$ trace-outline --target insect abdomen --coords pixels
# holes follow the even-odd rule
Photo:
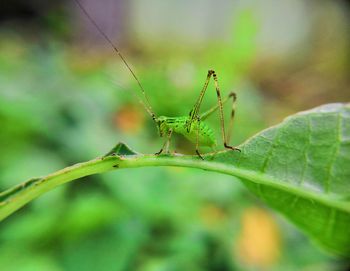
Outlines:
[[[197,139],[197,134],[198,132],[199,140],[199,145],[204,146],[208,146],[212,147],[216,145],[216,141],[213,130],[204,122],[203,121],[199,122],[199,133],[198,130],[198,122],[194,122],[191,126],[189,132],[187,126],[188,117],[180,117],[182,118],[177,118],[169,119],[169,123],[167,120],[167,125],[176,133],[181,134],[187,138],[189,140],[194,143],[196,143]]]

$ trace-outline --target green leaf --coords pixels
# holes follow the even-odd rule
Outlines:
[[[239,146],[242,152],[226,151],[204,155],[204,162],[197,156],[173,155],[165,155],[159,156],[138,154],[125,145],[120,143],[103,157],[69,167],[45,177],[34,179],[0,194],[0,219],[4,218],[31,200],[61,184],[85,176],[121,168],[127,168],[149,166],[180,166],[204,169],[232,175],[239,178],[254,194],[273,208],[279,211],[314,240],[332,253],[346,257],[350,257],[350,104],[329,104],[291,116],[278,125],[263,131]]]
[[[138,154],[129,147],[123,143],[119,142],[121,143],[116,144],[108,153],[103,156],[103,158],[110,156],[117,156],[136,155]]]
[[[282,213],[315,240],[334,253],[349,257],[350,253],[350,120],[350,106],[341,104],[330,104],[308,111],[297,114],[288,118],[279,125],[266,130],[255,136],[244,144],[243,152],[236,162],[233,155],[222,154],[218,160],[227,165],[231,163],[241,170],[249,170],[240,176],[246,186],[255,194],[273,208]]]

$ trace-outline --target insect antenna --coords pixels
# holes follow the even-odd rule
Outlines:
[[[142,100],[138,98],[140,103],[143,105],[145,109],[155,122],[156,119],[156,115],[153,111],[148,98],[145,91],[140,82],[138,78],[127,62],[126,60],[120,52],[112,41],[105,33],[100,27],[97,23],[90,15],[84,7],[80,2],[79,0],[74,0],[79,7],[86,16],[88,19],[94,26],[97,30],[104,38],[110,45],[118,55],[132,75],[136,81],[144,97],[145,100],[145,104]]]

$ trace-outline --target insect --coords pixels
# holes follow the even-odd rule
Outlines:
[[[214,148],[217,144],[214,134],[214,131],[205,123],[205,119],[218,109],[219,111],[222,138],[224,147],[228,149],[240,151],[238,148],[228,145],[228,143],[230,136],[226,137],[225,124],[223,112],[223,105],[232,97],[232,108],[230,120],[229,131],[232,130],[233,121],[235,113],[236,94],[232,92],[224,99],[221,98],[221,94],[218,82],[217,76],[214,70],[209,70],[203,87],[197,100],[194,106],[187,116],[173,117],[157,116],[152,109],[151,105],[144,89],[138,78],[123,56],[112,41],[99,26],[86,10],[79,0],[74,0],[79,7],[89,20],[114,50],[126,66],[136,81],[141,92],[144,98],[144,102],[139,98],[140,102],[156,124],[160,137],[166,137],[165,141],[161,149],[155,154],[168,153],[169,151],[169,147],[172,135],[175,133],[182,135],[195,144],[196,153],[200,158],[204,160],[203,156],[199,153],[199,146],[206,146]],[[217,105],[200,115],[200,108],[206,91],[211,78],[213,78],[216,91],[217,101]]]

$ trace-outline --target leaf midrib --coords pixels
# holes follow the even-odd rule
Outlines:
[[[143,166],[181,166],[195,168],[199,168],[231,175],[235,177],[247,180],[264,185],[270,186],[286,192],[290,194],[295,194],[296,196],[316,201],[331,208],[335,207],[340,210],[347,212],[350,212],[350,202],[342,201],[339,200],[329,194],[317,194],[304,189],[306,187],[298,187],[290,185],[286,182],[283,183],[278,181],[271,175],[258,173],[255,171],[246,169],[238,168],[233,165],[229,165],[220,162],[210,161],[201,161],[197,160],[197,157],[191,156],[184,156],[180,158],[176,157],[156,157],[152,155],[143,155],[136,158],[122,157],[120,166],[122,169],[124,162],[129,167],[140,166],[134,160],[142,159]],[[192,160],[187,158],[194,158]],[[128,159],[131,163],[129,164]]]

